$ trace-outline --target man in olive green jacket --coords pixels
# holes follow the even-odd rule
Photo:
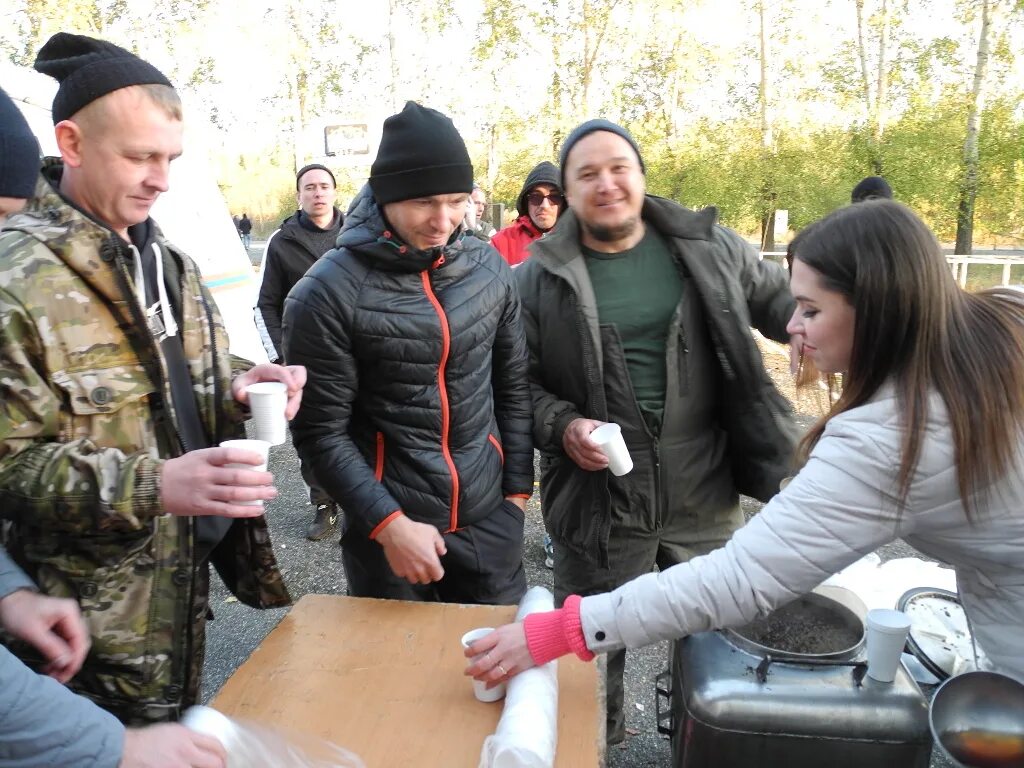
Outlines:
[[[581,125],[566,140],[559,159],[569,207],[552,232],[531,245],[531,258],[516,270],[530,350],[535,445],[541,452],[541,493],[545,523],[554,543],[554,582],[556,601],[608,591],[656,567],[664,568],[720,547],[743,522],[737,492],[768,500],[788,472],[795,436],[790,409],[765,372],[750,326],[781,342],[788,338],[785,328],[795,304],[780,266],[761,262],[752,248],[733,232],[717,225],[714,208],[695,213],[667,200],[646,195],[642,160],[632,137],[619,126],[598,119]],[[607,459],[588,435],[605,421],[619,424],[635,468],[619,478],[609,473]],[[608,657],[608,742],[623,740],[622,683],[624,651]]]
[[[60,32],[42,48],[35,66],[62,81],[52,109],[62,161],[47,159],[33,199],[0,231],[0,516],[11,521],[6,544],[11,555],[45,594],[77,599],[91,637],[91,650],[71,686],[130,724],[173,720],[199,696],[211,562],[240,600],[261,609],[290,602],[275,561],[261,507],[244,504],[275,497],[271,474],[225,466],[260,463],[257,453],[217,447],[222,440],[242,435],[246,385],[263,380],[281,380],[289,386],[291,416],[298,408],[305,371],[264,364],[242,373],[250,364],[230,356],[222,321],[193,261],[169,244],[149,217],[149,207],[167,187],[168,164],[181,153],[181,107],[175,91],[155,68],[114,45]],[[28,648],[12,647],[25,661],[34,661]]]

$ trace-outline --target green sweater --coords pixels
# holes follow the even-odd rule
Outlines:
[[[681,278],[667,242],[652,227],[647,227],[644,238],[631,249],[613,254],[597,252],[581,245],[597,303],[599,322],[603,325],[614,325],[620,339],[635,397],[648,425],[658,433],[664,407],[666,380],[666,339],[669,328],[682,294]]]

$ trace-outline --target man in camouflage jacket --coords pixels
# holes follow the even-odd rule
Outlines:
[[[253,463],[248,452],[210,446],[242,434],[244,386],[257,380],[280,380],[290,384],[289,414],[297,410],[304,373],[265,364],[237,376],[244,361],[230,358],[222,321],[194,263],[165,240],[148,216],[149,206],[166,187],[166,168],[181,148],[172,141],[166,150],[162,136],[180,137],[180,118],[135,83],[160,83],[155,79],[117,80],[141,61],[111,44],[60,33],[39,54],[67,63],[79,53],[115,59],[112,88],[93,102],[110,101],[100,121],[61,102],[67,74],[53,106],[57,137],[65,162],[47,159],[33,200],[0,231],[0,517],[11,520],[7,549],[45,594],[77,598],[91,635],[91,651],[71,686],[130,724],[173,720],[198,697],[203,656],[210,562],[241,601],[258,608],[284,606],[290,601],[275,562],[262,510],[238,502],[274,498],[270,475],[225,467],[229,462]],[[183,359],[179,373],[196,404],[193,434],[201,433],[201,446],[183,437],[180,391],[171,385],[175,372],[162,343],[169,334],[148,320],[134,227],[145,224],[167,294],[156,305],[175,318]],[[92,83],[106,82],[94,66]],[[138,131],[139,118],[156,126]]]

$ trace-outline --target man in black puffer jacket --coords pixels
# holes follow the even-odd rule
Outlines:
[[[299,210],[284,221],[279,229],[272,234],[266,245],[261,271],[261,283],[255,316],[269,359],[283,365],[282,319],[285,297],[314,262],[335,246],[343,221],[342,214],[334,204],[336,197],[336,181],[332,172],[325,165],[309,164],[300,169],[295,177]],[[310,504],[314,507],[314,517],[306,532],[307,539],[316,541],[324,538],[333,531],[338,512],[336,504],[317,484],[304,462],[299,468],[309,489]]]
[[[300,413],[292,423],[295,446],[322,486],[344,508],[343,560],[352,596],[497,604],[517,603],[527,587],[521,559],[525,502],[533,490],[532,409],[527,375],[528,357],[518,295],[510,269],[492,247],[473,237],[465,237],[460,226],[473,182],[472,166],[463,141],[449,118],[412,102],[385,122],[380,148],[368,184],[352,204],[337,248],[318,261],[291,291],[284,308],[284,348],[288,362],[307,366],[308,380]]]

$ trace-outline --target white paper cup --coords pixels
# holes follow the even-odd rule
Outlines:
[[[868,612],[865,620],[868,661],[868,676],[880,682],[893,682],[900,663],[902,654],[911,623],[907,615],[899,611],[891,609],[873,609]]]
[[[286,441],[287,423],[285,412],[288,398],[287,385],[282,382],[260,382],[246,387],[250,409],[255,425],[255,439],[266,441],[272,445],[280,445]]]
[[[239,463],[230,463],[223,465],[227,468],[233,468],[263,472],[267,470],[270,445],[266,440],[237,439],[221,442],[220,447],[240,449],[257,453],[262,456],[262,464],[258,465]],[[263,506],[263,500],[254,500],[250,501],[239,501],[234,503],[246,506]]]
[[[589,434],[590,439],[598,445],[609,460],[609,469],[615,476],[623,476],[632,470],[633,463],[621,433],[621,427],[614,423],[607,423],[598,427]]]
[[[486,688],[487,683],[473,680],[473,689],[476,699],[482,702],[489,703],[501,700],[506,695],[506,683],[504,682],[490,689]],[[471,630],[464,634],[461,639],[462,649],[468,649],[473,642],[490,634],[495,629],[488,627]],[[481,657],[477,656],[474,661]]]

